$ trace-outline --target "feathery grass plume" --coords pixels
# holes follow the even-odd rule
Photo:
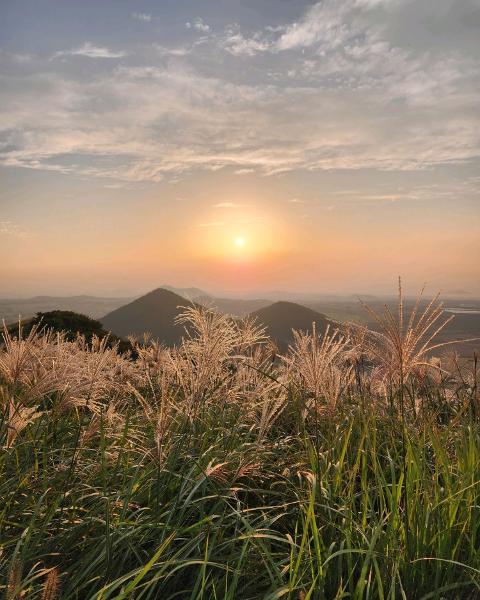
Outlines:
[[[260,469],[261,465],[260,462],[250,462],[242,462],[239,467],[235,476],[235,480],[243,478],[250,478],[260,474]]]
[[[363,350],[376,367],[372,372],[372,380],[377,386],[377,390],[382,390],[385,394],[390,384],[400,387],[421,374],[424,368],[435,368],[435,364],[430,362],[429,355],[432,351],[458,342],[446,342],[438,343],[434,341],[438,335],[455,316],[444,318],[444,312],[443,303],[439,301],[439,293],[422,307],[424,288],[420,292],[409,318],[405,318],[402,284],[399,277],[397,310],[395,315],[386,304],[383,314],[379,314],[363,302],[361,303],[377,324],[379,331],[363,330]]]
[[[60,576],[59,571],[57,567],[53,567],[48,573],[45,581],[43,585],[41,600],[55,600],[59,597],[60,589]]]
[[[252,348],[248,348],[248,354],[244,356],[236,356],[235,371],[229,384],[230,388],[230,397],[237,405],[242,413],[242,417],[246,422],[254,423],[258,429],[258,443],[262,440],[275,421],[281,414],[284,408],[286,400],[286,389],[280,380],[281,375],[279,371],[273,369],[271,344],[257,344]]]
[[[3,382],[16,396],[23,395],[27,404],[55,390],[55,383],[49,368],[49,359],[52,349],[62,344],[55,344],[55,335],[50,332],[43,332],[38,325],[33,326],[27,337],[23,338],[23,330],[19,321],[17,338],[4,324],[3,337],[3,348],[0,348],[0,383]]]
[[[22,576],[23,566],[22,562],[19,558],[15,558],[10,565],[8,572],[7,578],[6,595],[5,594],[6,600],[19,600],[22,596]]]
[[[232,319],[227,316],[209,308],[201,306],[187,307],[177,318],[176,322],[185,325],[186,336],[183,340],[181,346],[169,355],[171,366],[176,378],[185,401],[187,413],[192,420],[201,408],[206,402],[213,402],[222,395],[230,375],[227,363],[231,360],[235,348],[239,341],[239,333]]]
[[[141,343],[130,338],[130,342],[137,353],[138,358],[136,362],[142,374],[146,379],[143,383],[150,385],[156,376],[159,376],[168,363],[167,356],[169,351],[157,340],[144,337]]]
[[[18,328],[18,336],[15,338],[3,320],[3,330],[2,335],[4,348],[0,356],[0,376],[8,385],[15,385],[20,379],[23,369],[28,361],[33,343],[37,336],[39,326],[35,325],[26,338],[23,338],[21,322],[19,319]]]
[[[152,428],[154,433],[155,451],[153,455],[161,468],[168,454],[170,443],[170,427],[173,421],[172,413],[173,407],[169,397],[170,390],[169,383],[169,374],[163,370],[156,378],[157,387],[153,382],[149,373],[147,376],[150,386],[146,388],[145,393],[150,391],[151,395],[148,399],[137,389],[133,386],[130,386],[135,398],[139,402],[147,421]]]
[[[256,403],[255,407],[258,407],[256,415],[256,424],[258,429],[257,442],[260,445],[275,422],[281,415],[285,408],[287,399],[286,394],[280,391],[280,393],[264,394],[261,398],[260,402]]]
[[[341,394],[352,381],[352,366],[347,363],[350,340],[341,335],[337,329],[331,335],[329,326],[322,337],[317,335],[315,323],[312,323],[312,334],[294,331],[294,344],[289,346],[289,351],[283,359],[287,366],[291,377],[296,386],[304,394],[304,418],[311,409],[320,412],[333,410]]]
[[[230,473],[228,468],[229,464],[226,462],[214,464],[214,460],[210,461],[205,470],[204,473],[205,478],[207,478],[217,482],[218,484],[226,485],[228,481]]]
[[[240,320],[234,322],[237,332],[237,339],[236,344],[238,352],[246,351],[255,349],[260,344],[264,344],[269,341],[267,336],[265,327],[258,323],[256,319],[250,316],[248,316]]]
[[[75,342],[68,344],[64,344],[65,353],[62,357],[64,369],[63,385],[58,388],[58,399],[55,407],[57,411],[62,412],[79,409],[86,410],[99,414],[103,403],[110,399],[123,396],[127,388],[127,382],[132,368],[129,361],[124,357],[118,354],[116,347],[108,347],[108,338],[101,339],[94,337],[89,345],[83,336],[78,336]]]
[[[37,411],[37,407],[27,407],[20,404],[15,405],[13,399],[7,400],[7,421],[6,419],[7,435],[6,446],[7,448],[11,447],[17,437],[26,427],[44,414],[42,411]]]

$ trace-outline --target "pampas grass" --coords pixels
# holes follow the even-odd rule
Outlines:
[[[351,326],[323,334],[296,332],[286,355],[278,355],[262,328],[251,321],[236,322],[210,309],[189,307],[178,320],[186,327],[183,343],[171,349],[147,339],[135,342],[136,359],[121,354],[101,339],[89,344],[36,328],[26,337],[6,331],[0,353],[0,595],[35,599],[182,598],[208,599],[301,598],[409,599],[478,598],[480,594],[480,435],[477,363],[463,364],[453,357],[432,358],[431,351],[440,349],[434,338],[446,323],[438,299],[426,302],[421,298],[407,320],[400,287],[397,313],[374,314],[378,325],[375,332]]]

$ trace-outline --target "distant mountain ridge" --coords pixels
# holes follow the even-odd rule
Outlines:
[[[106,298],[84,295],[66,297],[42,296],[26,299],[0,299],[0,325],[3,318],[8,326],[17,323],[20,314],[24,324],[36,314],[54,311],[70,311],[83,314],[101,321],[105,329],[123,338],[130,334],[138,336],[148,332],[168,345],[179,344],[185,328],[174,324],[175,318],[183,311],[182,307],[195,303],[215,308],[235,318],[242,318],[250,314],[266,326],[268,334],[283,348],[292,341],[292,328],[310,332],[312,321],[316,322],[317,333],[321,334],[330,323],[335,330],[339,323],[355,321],[375,329],[376,325],[357,299],[344,297],[340,302],[331,298],[313,302],[274,301],[264,298],[217,298],[196,287],[182,288],[168,286],[154,290],[139,298]],[[446,309],[456,313],[455,318],[439,335],[439,342],[458,340],[464,340],[461,344],[450,347],[464,356],[473,356],[473,351],[478,349],[478,341],[465,341],[471,338],[480,338],[480,300],[470,299],[458,299],[450,302],[452,307]],[[381,313],[384,309],[385,299],[376,298],[368,301],[369,306]],[[405,299],[405,310],[407,316],[413,308],[414,300]],[[393,308],[396,302],[393,298],[389,303]]]
[[[141,336],[148,332],[155,338],[169,346],[178,344],[184,334],[184,327],[175,323],[176,317],[183,312],[183,308],[193,303],[181,296],[164,288],[159,288],[112,312],[101,319],[102,325],[116,335],[126,337],[130,335]],[[291,302],[280,301],[260,308],[250,313],[260,324],[264,325],[269,336],[282,348],[289,344],[293,339],[292,329],[312,331],[312,322],[316,322],[317,333],[323,333],[332,322],[326,316],[311,309]],[[217,299],[213,299],[214,306]]]

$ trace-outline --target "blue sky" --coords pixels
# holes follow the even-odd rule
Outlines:
[[[479,124],[479,0],[329,0],[306,2],[288,0],[164,2],[67,2],[3,0],[0,10],[0,236],[2,295],[41,293],[136,293],[168,280],[172,283],[251,292],[277,287],[325,291],[386,291],[399,273],[417,287],[426,281],[436,288],[480,293]],[[233,255],[228,240],[251,234],[243,257]]]

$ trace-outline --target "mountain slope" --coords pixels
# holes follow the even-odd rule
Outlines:
[[[283,301],[279,301],[266,307],[251,313],[251,316],[256,318],[259,323],[263,324],[266,328],[268,334],[283,350],[293,339],[292,329],[300,330],[306,332],[312,330],[312,323],[316,322],[316,329],[318,334],[324,333],[328,325],[335,325],[326,316],[311,309],[295,303]]]
[[[184,331],[183,326],[175,324],[175,319],[189,303],[186,299],[166,289],[159,288],[108,314],[100,320],[106,329],[117,335],[124,337],[130,335],[140,336],[148,332],[155,338],[168,345],[173,345],[179,343]]]

